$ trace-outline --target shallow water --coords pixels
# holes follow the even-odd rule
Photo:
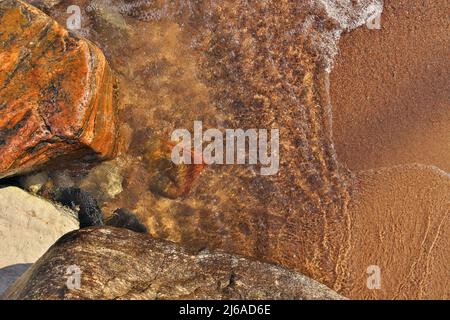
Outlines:
[[[205,247],[218,248],[282,264],[301,271],[329,285],[339,286],[348,241],[346,208],[352,184],[350,173],[337,162],[331,133],[331,108],[328,90],[329,72],[341,30],[361,24],[374,9],[366,4],[378,1],[363,1],[358,5],[345,6],[335,1],[322,2],[264,1],[219,1],[69,1],[82,8],[82,29],[74,32],[91,40],[102,49],[120,81],[118,98],[121,150],[119,157],[109,163],[120,168],[123,179],[123,191],[113,199],[101,204],[106,215],[121,207],[134,211],[153,236],[172,240],[197,249]],[[280,168],[278,174],[271,176],[260,176],[258,166],[240,165],[210,165],[203,168],[167,165],[169,157],[167,147],[171,132],[178,128],[192,129],[194,121],[202,121],[204,128],[280,129]],[[64,1],[47,12],[61,23],[66,24],[68,2]]]

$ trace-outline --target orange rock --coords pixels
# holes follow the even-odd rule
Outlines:
[[[115,155],[116,113],[113,103],[114,78],[102,52],[87,40],[75,38],[49,17],[37,9],[23,2],[15,0],[8,0],[0,2],[0,88],[0,178],[31,171],[45,164],[54,163],[62,157],[71,158],[95,157],[100,159],[109,158]]]

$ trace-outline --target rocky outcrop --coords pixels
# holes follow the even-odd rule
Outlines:
[[[18,0],[6,0],[0,2],[0,90],[0,178],[33,170],[45,164],[56,164],[60,158],[108,158],[115,154],[116,114],[114,103],[114,78],[102,52],[90,42],[72,36],[56,22],[36,8]]]
[[[344,298],[325,286],[298,273],[276,266],[223,253],[203,251],[196,253],[190,252],[170,242],[154,239],[147,235],[136,233],[127,230],[110,228],[89,228],[73,232],[64,236],[5,293],[3,299],[239,299],[340,299]],[[67,283],[78,283],[69,281],[68,267],[78,271],[80,286],[67,288]]]
[[[41,257],[56,240],[66,233],[79,228],[75,213],[32,195],[16,187],[7,187],[0,190],[0,271],[1,283],[5,282],[10,282],[10,277],[17,277],[18,273],[17,270],[24,272],[23,268],[12,268],[15,266],[21,266],[34,262]],[[7,273],[6,268],[10,269]]]

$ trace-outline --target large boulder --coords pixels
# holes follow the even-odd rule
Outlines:
[[[342,299],[342,297],[325,286],[299,273],[277,266],[223,253],[206,251],[190,252],[168,241],[157,240],[147,235],[110,227],[81,229],[65,235],[4,294],[3,299],[238,299]]]
[[[55,163],[63,156],[67,158],[109,158],[115,154],[116,116],[114,105],[114,79],[108,64],[100,50],[90,42],[71,35],[57,23],[38,9],[19,0],[6,0],[0,2],[0,97],[0,178],[33,170],[49,162]]]
[[[24,267],[40,258],[56,240],[66,233],[78,228],[78,222],[75,214],[67,209],[53,204],[41,198],[32,195],[16,187],[7,187],[0,190],[0,293],[6,289],[6,286],[19,276],[24,271]]]

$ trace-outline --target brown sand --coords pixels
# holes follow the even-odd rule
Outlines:
[[[352,298],[449,298],[450,290],[448,263],[450,259],[449,241],[450,187],[449,175],[440,170],[436,166],[448,172],[450,168],[450,63],[448,59],[450,51],[449,22],[448,15],[449,1],[389,1],[385,2],[381,30],[370,30],[363,27],[345,35],[340,44],[340,52],[331,77],[331,94],[333,105],[333,133],[339,160],[355,171],[373,168],[390,167],[359,172],[356,176],[356,184],[349,209],[351,217],[350,281],[352,285],[345,294]],[[367,268],[370,264],[380,266],[381,286],[380,290],[368,290],[366,283],[368,277]],[[435,165],[404,165],[413,162]]]
[[[450,214],[449,196],[450,192],[450,180],[447,174],[432,167],[420,165],[403,166],[364,171],[358,175],[356,180],[357,188],[349,208],[352,221],[350,259],[350,279],[351,286],[345,294],[349,298],[378,299],[418,299],[423,298],[448,299],[450,295],[450,271],[448,265],[450,259],[449,240],[450,228],[449,218]],[[366,285],[368,276],[366,268],[371,265],[380,266],[381,286],[379,290],[369,290]]]
[[[413,0],[385,0],[380,30],[372,30],[362,27],[344,35],[340,43],[340,52],[331,75],[331,95],[333,106],[333,134],[339,160],[347,164],[350,169],[357,170],[417,162],[437,166],[445,171],[450,172],[450,35],[450,21],[449,17],[450,1],[446,0],[427,1]]]

